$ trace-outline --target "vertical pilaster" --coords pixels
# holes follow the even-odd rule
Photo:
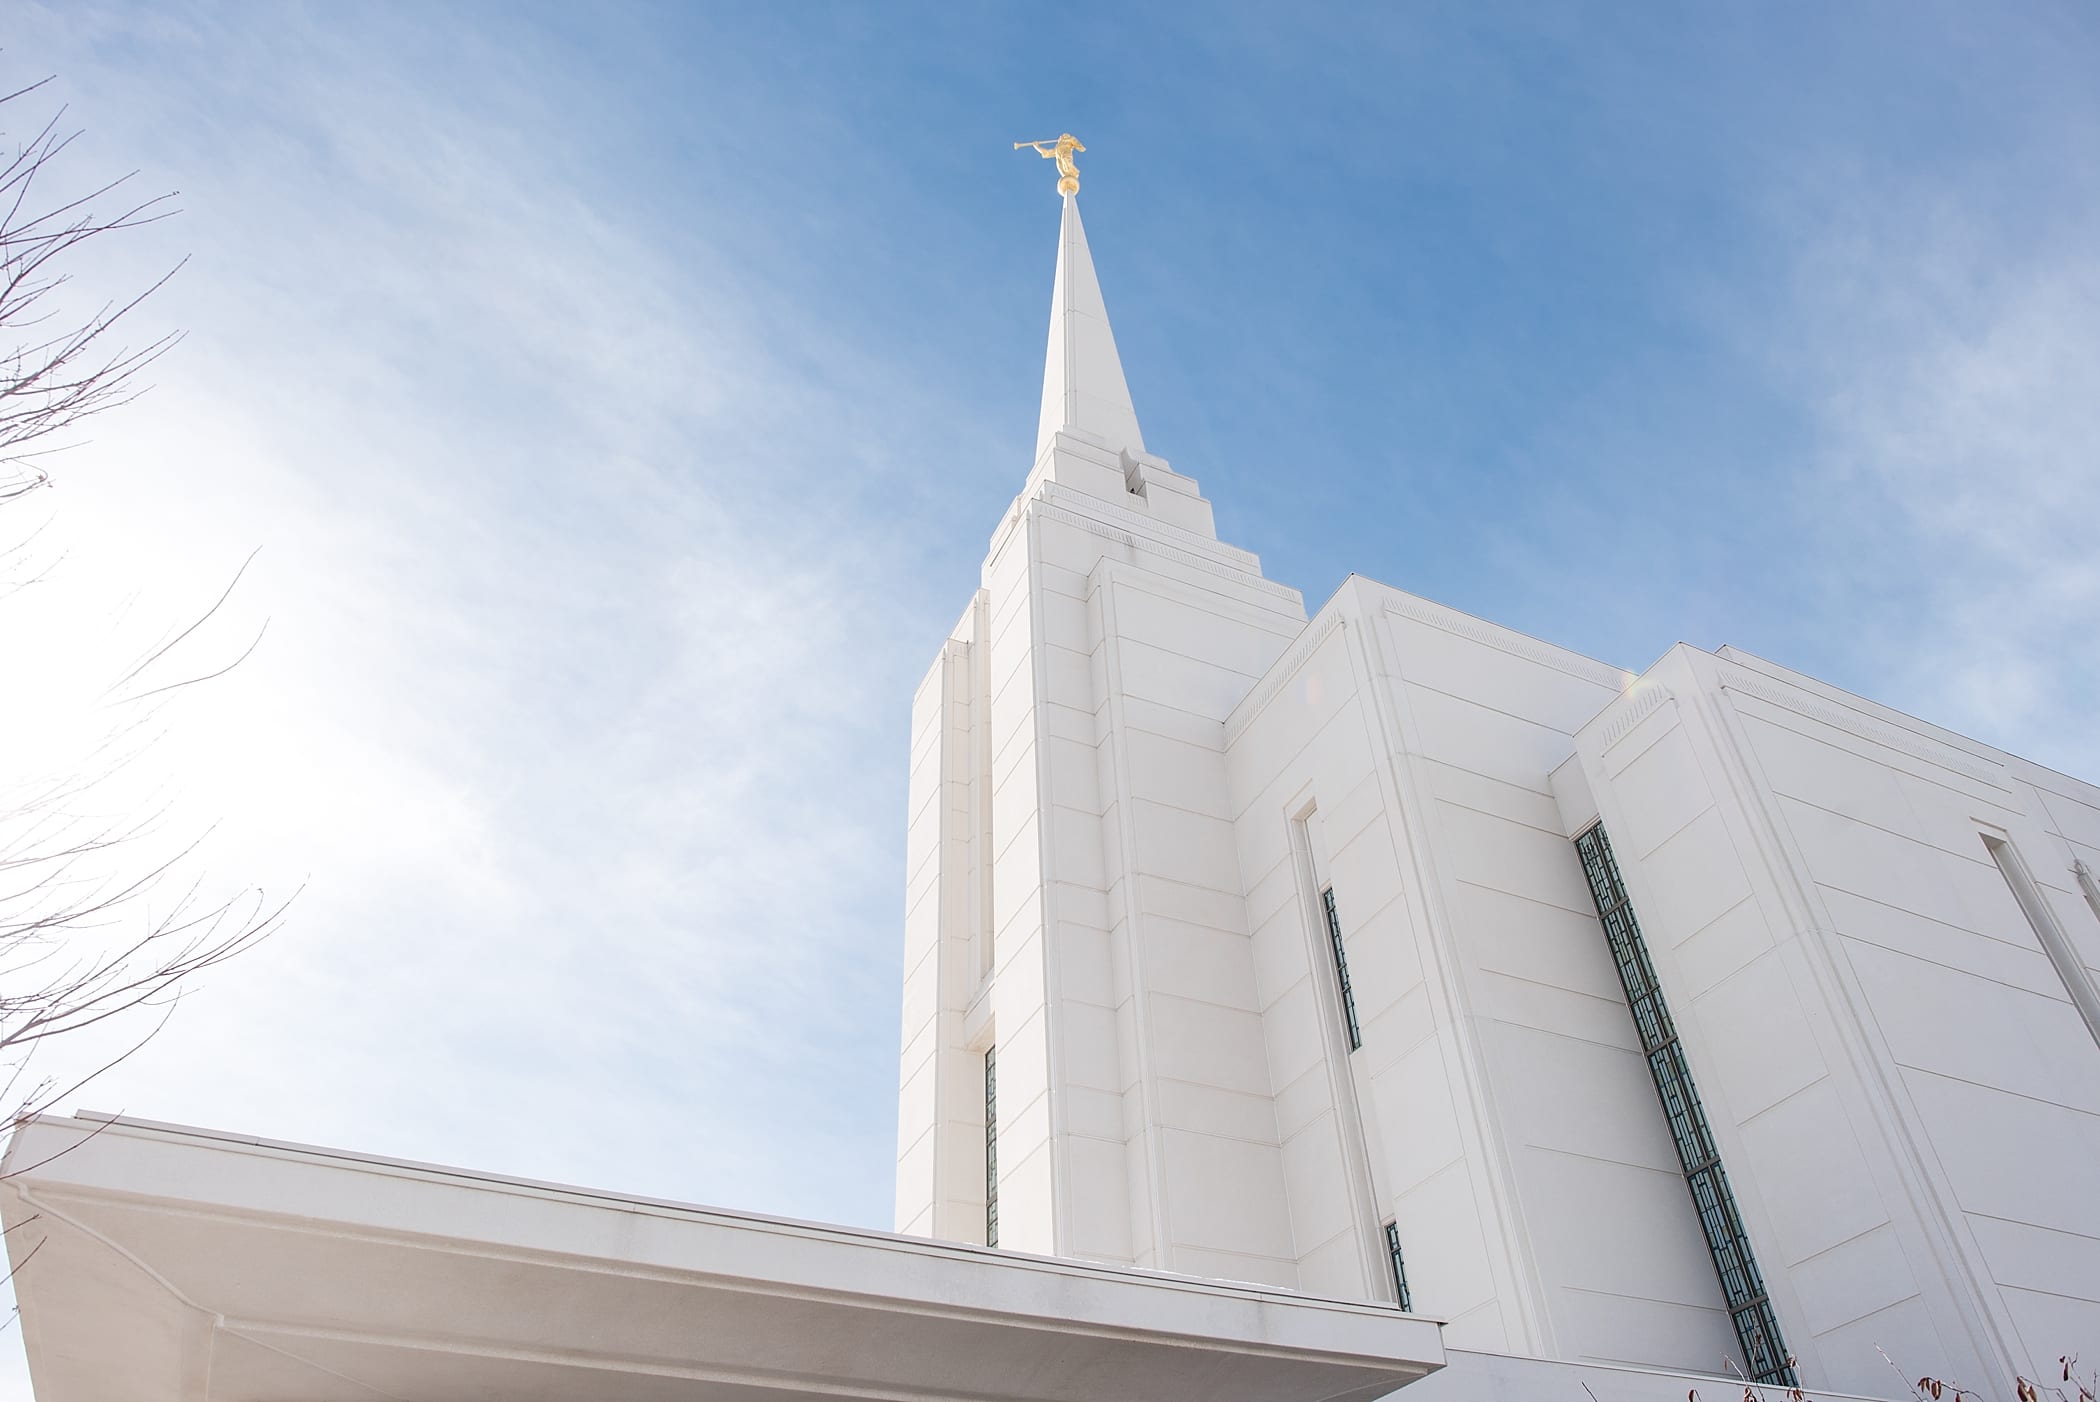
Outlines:
[[[959,1240],[983,1239],[985,1193],[980,1156],[984,1134],[981,1068],[986,1033],[973,1014],[987,980],[986,878],[980,858],[985,791],[982,756],[988,726],[983,697],[980,599],[959,623],[914,697],[909,805],[896,1211],[897,1230]]]

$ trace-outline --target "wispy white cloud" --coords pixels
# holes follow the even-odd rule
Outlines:
[[[51,497],[71,559],[38,606],[54,664],[92,673],[100,653],[70,640],[133,587],[145,616],[179,617],[260,543],[224,636],[270,622],[256,658],[191,703],[155,764],[183,788],[183,820],[222,820],[208,850],[216,876],[308,887],[284,936],[214,979],[152,1049],[82,1099],[126,1111],[671,1195],[880,1223],[885,1217],[892,1045],[896,819],[909,685],[934,640],[915,624],[912,544],[854,511],[905,483],[902,449],[831,458],[842,440],[874,444],[886,415],[930,412],[878,357],[807,308],[790,317],[716,251],[594,191],[589,142],[529,64],[462,30],[456,42],[483,48],[455,87],[390,71],[383,36],[165,17],[146,44],[40,11],[22,48],[60,72],[98,151],[182,186],[187,213],[166,237],[91,271],[113,285],[188,246],[199,253],[155,313],[192,331],[151,397],[102,424]]]
[[[2084,776],[2100,771],[2100,744],[2091,725],[2100,701],[2100,307],[2100,205],[2065,185],[2001,204],[1979,198],[1978,185],[1851,171],[1843,181],[1817,182],[1795,205],[1793,290],[1764,349],[1806,406],[1815,441],[1802,501],[1823,555],[1824,620],[1855,652],[1857,685],[1932,720]]]

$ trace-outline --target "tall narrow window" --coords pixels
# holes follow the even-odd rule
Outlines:
[[[1321,896],[1350,1050],[1361,1049],[1362,1042],[1333,887],[1323,889]]]
[[[1384,1226],[1385,1240],[1399,1308],[1403,1311],[1412,1312],[1412,1301],[1396,1222],[1388,1221]]]
[[[2055,968],[2073,1004],[2085,1022],[2096,1043],[2100,1043],[2100,993],[2041,891],[2037,888],[2017,851],[2004,838],[1983,834],[1983,842],[2047,956]]]
[[[984,1059],[985,1125],[984,1155],[985,1165],[985,1223],[986,1245],[998,1246],[998,1182],[997,1147],[996,1046],[987,1048]]]
[[[1759,1383],[1793,1387],[1797,1382],[1707,1119],[1604,830],[1598,824],[1577,837],[1576,844],[1680,1160],[1751,1378]]]

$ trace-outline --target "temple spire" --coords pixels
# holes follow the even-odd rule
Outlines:
[[[1054,285],[1036,455],[1038,459],[1059,431],[1090,439],[1114,452],[1144,453],[1142,436],[1120,362],[1074,194],[1065,193]]]

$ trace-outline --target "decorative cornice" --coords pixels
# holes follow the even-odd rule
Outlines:
[[[1926,762],[2010,795],[2012,791],[2002,768],[1910,732],[1875,723],[1854,711],[1816,701],[1798,689],[1738,669],[1723,667],[1716,672],[1722,689],[1747,695]]]
[[[1297,591],[1245,569],[1166,544],[1150,536],[1123,530],[1091,514],[1071,510],[1038,498],[1035,509],[1043,518],[1074,526],[1091,533],[1209,573],[1243,587],[1283,600],[1296,601],[1299,597]]]
[[[1378,588],[1387,591],[1384,603],[1388,612],[1441,629],[1617,692],[1625,689],[1629,673],[1558,648],[1416,596],[1405,594],[1381,584]]]
[[[1643,720],[1667,702],[1673,702],[1675,698],[1670,688],[1658,681],[1644,680],[1636,683],[1625,698],[1608,710],[1609,718],[1603,727],[1601,752],[1608,752],[1630,733]]]
[[[1309,625],[1282,658],[1273,665],[1256,686],[1229,714],[1225,722],[1225,738],[1228,745],[1235,742],[1305,663],[1317,648],[1343,624],[1344,614],[1340,608],[1331,608]]]
[[[1214,551],[1247,571],[1259,573],[1260,563],[1257,555],[1201,533],[1167,523],[1117,504],[1099,496],[1050,481],[1042,481],[1035,494],[1042,500],[1094,515],[1145,536],[1157,538],[1168,544],[1201,551]]]
[[[2072,870],[2083,895],[2096,917],[2100,917],[2100,880],[2096,878],[2090,866],[2081,858],[2074,858]]]

